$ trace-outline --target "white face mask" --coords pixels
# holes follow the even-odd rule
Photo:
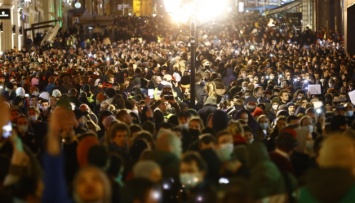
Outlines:
[[[201,181],[198,174],[194,173],[183,173],[181,174],[180,175],[180,180],[182,185],[186,188],[192,188],[199,184]]]
[[[246,89],[248,88],[243,86],[242,89],[244,91],[248,90]]]
[[[188,123],[184,123],[186,124],[181,124],[179,125],[182,130],[187,130],[189,127]]]
[[[248,96],[244,96],[245,98],[246,99],[250,97],[249,94]]]
[[[278,109],[278,105],[276,104],[277,105],[272,105],[272,107],[275,111],[276,110]]]
[[[273,80],[275,77],[276,76],[270,76],[270,80]]]
[[[352,117],[354,112],[352,111],[346,111],[346,116],[348,117]]]
[[[268,127],[268,123],[260,123],[259,126],[264,130],[266,130]]]
[[[234,147],[232,143],[228,143],[230,144],[222,144],[219,149],[216,150],[216,153],[219,158],[222,162],[227,161],[231,159],[231,156],[233,152]]]
[[[31,121],[37,121],[38,120],[38,116],[36,115],[32,116],[29,117]]]
[[[252,144],[254,140],[254,138],[252,138],[246,142],[248,142],[248,144]]]
[[[26,133],[28,130],[28,126],[23,125],[19,125],[17,128],[19,133]]]

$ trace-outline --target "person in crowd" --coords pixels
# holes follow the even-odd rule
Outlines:
[[[53,40],[40,45],[39,37],[25,49],[4,50],[0,57],[0,126],[2,130],[0,138],[0,201],[9,202],[173,202],[218,202],[214,195],[225,192],[224,200],[246,200],[284,202],[352,202],[352,154],[351,141],[339,134],[352,132],[354,118],[350,92],[355,89],[355,57],[347,54],[339,34],[325,29],[315,32],[308,28],[297,29],[282,16],[267,15],[274,20],[272,27],[263,16],[254,12],[241,13],[242,18],[228,20],[209,26],[203,26],[197,37],[196,57],[191,56],[189,44],[181,32],[177,32],[165,18],[142,16],[116,16],[111,26],[95,26],[91,38],[86,38],[82,27],[79,23],[60,30]],[[324,190],[325,181],[340,183],[340,190]],[[189,60],[195,59],[198,74],[193,77]],[[191,80],[195,86],[195,102],[191,102]],[[299,182],[300,196],[294,196],[296,177]]]

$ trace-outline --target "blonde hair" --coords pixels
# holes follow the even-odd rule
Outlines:
[[[228,126],[227,129],[228,132],[233,135],[237,135],[238,134],[242,136],[243,137],[244,137],[244,133],[243,126],[240,122],[241,121],[231,121]]]

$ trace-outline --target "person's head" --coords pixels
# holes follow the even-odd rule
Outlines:
[[[249,144],[253,143],[254,139],[254,136],[252,130],[249,126],[245,125],[243,127],[244,135],[245,139],[246,139],[248,144]]]
[[[346,135],[335,134],[327,137],[324,142],[323,142],[319,153],[319,157],[317,158],[317,162],[321,168],[335,168],[333,167],[348,169],[355,177],[355,144],[353,139]]]
[[[294,114],[296,109],[295,104],[291,102],[290,102],[286,105],[288,110],[288,111],[290,115]]]
[[[91,111],[90,107],[86,104],[81,104],[79,107],[79,108],[82,112],[86,112],[90,113]]]
[[[29,130],[30,123],[27,117],[23,115],[20,115],[17,120],[16,124],[17,126],[17,130],[19,134],[20,132],[20,135],[22,135],[26,134]]]
[[[297,139],[296,141],[297,136],[297,132],[296,131],[293,127],[289,126],[285,127],[286,128],[281,129],[280,133],[277,139],[276,140],[276,145],[278,149],[285,152],[286,153],[290,154],[297,145]]]
[[[70,90],[69,88],[68,95],[71,97],[76,97],[78,93],[78,92],[75,88],[71,88]]]
[[[249,119],[249,114],[246,112],[242,112],[240,115],[240,119],[244,121],[246,123],[248,123]]]
[[[200,132],[201,133],[204,128],[203,122],[201,118],[197,117],[194,117],[190,119],[189,124],[189,129],[196,130]]]
[[[195,187],[204,180],[205,173],[207,172],[207,166],[206,164],[200,156],[196,153],[187,153],[182,156],[182,158],[180,164],[180,180],[183,186],[189,188],[193,188]]]
[[[280,132],[287,124],[287,117],[285,116],[281,116],[277,117],[275,122],[276,124],[276,126],[279,131]]]
[[[109,180],[104,172],[98,168],[91,166],[85,166],[79,170],[78,174],[74,180],[74,199],[78,202],[88,203],[93,202],[98,202],[107,203],[111,202],[111,188]]]
[[[119,111],[118,111],[116,115],[116,119],[128,125],[129,127],[132,123],[132,117],[128,112],[127,110],[123,109]]]
[[[284,103],[288,102],[289,100],[289,95],[287,90],[282,90],[279,95],[280,95],[280,100]]]
[[[162,179],[162,172],[159,165],[155,162],[150,160],[140,160],[134,165],[133,170],[133,174],[134,178],[145,178],[153,182],[157,183],[161,181]]]
[[[204,134],[200,136],[199,143],[199,150],[213,149],[214,151],[216,143],[216,142],[214,138],[211,134]]]
[[[261,98],[263,94],[264,90],[262,86],[258,86],[260,87],[256,87],[253,91],[255,97],[257,98]]]
[[[262,115],[258,117],[257,122],[259,123],[259,127],[263,130],[268,130],[269,128],[269,123],[270,123],[269,119],[266,115]]]
[[[28,111],[28,114],[30,121],[34,122],[37,121],[40,113],[38,109],[34,107],[30,107]]]
[[[180,157],[182,150],[181,140],[179,138],[173,131],[165,129],[161,129],[158,133],[156,143],[156,149],[163,151],[170,152],[174,154],[178,157]]]
[[[18,107],[13,107],[11,108],[10,109],[11,115],[10,119],[12,123],[16,123],[17,121],[17,120],[21,114],[21,113]]]
[[[49,104],[52,108],[56,108],[55,107],[57,103],[57,98],[52,96],[49,98]]]
[[[298,116],[294,115],[290,115],[287,119],[287,124],[291,125],[296,124],[300,124],[300,120]]]
[[[109,132],[110,137],[110,141],[116,145],[120,147],[126,147],[127,145],[127,139],[130,134],[130,132],[129,128],[126,124],[121,122],[116,122],[118,123],[114,123],[110,128],[110,134]]]

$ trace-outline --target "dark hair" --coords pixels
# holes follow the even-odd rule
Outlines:
[[[109,153],[106,147],[101,145],[95,145],[90,148],[88,152],[88,163],[92,165],[96,166],[102,169],[102,170],[106,170],[109,165],[108,164],[110,159],[109,154]]]
[[[128,126],[124,123],[120,122],[116,123],[115,123],[111,126],[109,134],[110,139],[114,138],[116,136],[116,132],[119,131],[126,131],[128,135],[129,133],[130,135],[130,130]]]
[[[185,162],[186,163],[190,163],[195,162],[197,166],[200,171],[206,171],[207,169],[207,165],[204,160],[203,160],[199,154],[191,152],[186,152],[188,153],[184,154],[181,160],[181,163]]]

